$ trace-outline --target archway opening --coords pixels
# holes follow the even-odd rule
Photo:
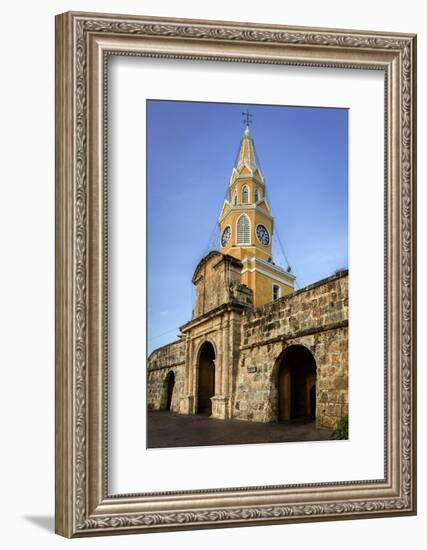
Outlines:
[[[175,384],[175,375],[173,371],[170,371],[167,376],[166,384],[167,386],[167,393],[166,410],[171,410],[172,401],[174,388]]]
[[[314,419],[316,416],[316,365],[314,357],[310,351],[305,347],[301,345],[295,345],[290,347],[283,353],[278,370],[278,422],[293,419]]]
[[[198,369],[198,388],[197,413],[199,414],[212,415],[212,403],[211,399],[215,393],[215,351],[213,345],[209,342],[205,342],[200,351]]]

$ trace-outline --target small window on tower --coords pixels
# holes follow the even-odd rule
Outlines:
[[[259,200],[259,192],[257,188],[255,191],[255,202],[258,202]]]
[[[281,294],[281,288],[279,285],[275,284],[273,284],[272,289],[272,296],[273,300],[276,300],[280,298]]]
[[[248,188],[245,184],[242,189],[242,202],[243,204],[247,204],[248,202],[248,197],[249,193]]]
[[[234,206],[238,205],[237,204],[237,192],[235,192],[233,202]]]

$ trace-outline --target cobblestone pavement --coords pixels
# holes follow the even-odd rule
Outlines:
[[[314,421],[308,420],[294,420],[282,423],[263,423],[239,420],[220,420],[201,415],[182,415],[168,411],[148,411],[147,444],[148,448],[177,447],[261,443],[309,441],[331,440],[333,431],[326,429],[316,429]]]

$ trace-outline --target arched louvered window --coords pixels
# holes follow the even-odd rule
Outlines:
[[[243,214],[237,220],[237,244],[250,244],[251,240],[250,239],[250,221],[247,215]]]
[[[250,201],[248,199],[249,195],[249,191],[247,186],[245,184],[242,189],[242,204],[246,204]]]
[[[254,193],[255,202],[258,202],[259,200],[259,193],[258,189],[255,189],[255,195]]]

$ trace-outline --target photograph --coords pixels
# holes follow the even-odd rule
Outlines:
[[[199,102],[150,99],[146,101],[147,133],[147,448],[276,443],[349,439],[348,343],[349,310],[348,213],[348,108]]]
[[[148,8],[144,14],[66,11],[55,16],[55,183],[55,449],[48,473],[55,476],[55,533],[70,538],[193,531],[196,545],[217,544],[213,531],[260,526],[256,548],[282,527],[300,544],[300,526],[317,545],[321,528],[330,547],[342,547],[342,531],[334,544],[330,534],[345,522],[346,543],[360,547],[360,525],[372,525],[367,541],[379,536],[374,522],[347,521],[380,518],[388,524],[385,546],[405,547],[408,532],[422,536],[417,514],[417,189],[417,32],[420,20],[410,11],[394,10],[385,3],[357,25],[357,9],[346,7],[343,19],[315,4],[295,18],[284,12],[246,5],[183,10],[174,4],[156,13]],[[53,119],[52,97],[45,93],[34,104],[37,117],[44,100]],[[37,159],[46,167],[40,138],[31,140]],[[36,201],[26,201],[31,211],[43,195],[38,186],[28,185]],[[11,357],[24,348],[18,342]]]

